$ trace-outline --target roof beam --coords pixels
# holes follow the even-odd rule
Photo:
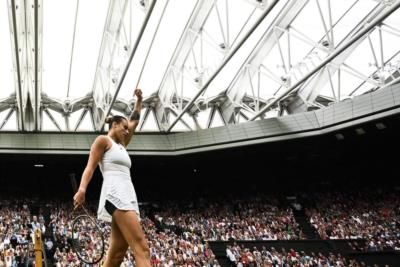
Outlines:
[[[111,68],[114,58],[114,54],[117,47],[122,25],[123,25],[125,12],[128,1],[126,0],[110,0],[107,15],[103,32],[102,40],[98,58],[96,68],[92,89],[93,104],[92,111],[92,117],[94,122],[95,128],[100,128],[101,121],[104,116],[104,107],[107,95],[106,94],[110,87],[115,83],[112,77]],[[110,51],[109,60],[103,62],[105,54],[109,52]],[[122,12],[115,6],[119,4],[123,4]],[[117,22],[113,23],[113,16],[118,16]],[[103,74],[105,67],[107,72],[108,73]],[[106,78],[107,82],[102,82]],[[103,75],[107,75],[107,77],[103,77]],[[108,82],[111,81],[111,84]]]
[[[307,111],[308,106],[316,100],[322,87],[324,89],[324,85],[331,81],[331,77],[337,72],[344,63],[349,56],[356,50],[365,39],[369,37],[369,32],[355,42],[350,46],[342,53],[334,58],[330,63],[328,67],[322,68],[320,72],[308,83],[303,86],[298,92],[298,97],[295,98],[292,103],[288,103],[288,110],[292,113],[302,112]],[[364,19],[349,33],[337,47],[339,47],[353,38],[355,34],[371,23],[374,19],[384,12],[388,8],[383,5],[378,4],[370,13],[366,15]],[[339,96],[335,99],[339,100],[341,98]]]
[[[296,1],[288,1],[282,8],[279,14],[265,31],[253,50],[240,67],[225,91],[225,94],[229,96],[225,100],[221,105],[222,115],[228,123],[236,123],[235,118],[240,110],[241,102],[245,94],[245,88],[252,82],[251,79],[257,72],[260,74],[260,67],[263,61],[270,53],[276,44],[280,48],[279,40],[284,33],[284,31],[279,30],[275,30],[276,28],[285,29],[290,25],[310,0],[298,0]],[[276,78],[277,82],[282,82],[277,79]],[[253,68],[248,66],[255,66]],[[271,73],[267,73],[268,76]]]
[[[242,38],[238,43],[235,48],[233,48],[230,52],[225,58],[221,64],[208,79],[205,83],[190,102],[185,106],[181,112],[171,124],[167,130],[168,133],[188,110],[192,107],[195,102],[205,91],[211,83],[224,67],[236,53],[240,48],[246,41],[258,26],[272,10],[279,1],[280,0],[276,0],[270,4],[249,30]]]
[[[41,56],[42,30],[41,8],[42,4],[42,0],[10,0],[9,12],[10,30],[12,35],[13,59],[13,64],[15,72],[15,81],[18,125],[19,131],[33,131],[39,129],[41,87],[41,66],[42,60]]]
[[[172,78],[174,82],[174,88],[176,89],[175,75],[174,72],[182,67],[193,45],[194,40],[192,40],[191,35],[192,31],[198,32],[204,25],[216,0],[205,0],[203,1],[197,1],[194,7],[189,20],[186,25],[174,50],[173,54],[164,74],[156,94],[159,96],[159,102],[154,109],[156,109],[155,113],[158,121],[165,122],[160,125],[163,130],[166,130],[168,126],[168,120],[163,120],[162,117],[167,117],[169,112],[171,99],[176,90],[171,91],[170,87],[165,86],[168,78]]]
[[[131,51],[130,55],[122,73],[117,85],[116,90],[112,99],[111,102],[106,104],[107,111],[104,113],[97,114],[96,121],[96,130],[100,131],[104,128],[105,122],[104,118],[105,118],[109,115],[118,95],[124,81],[129,68],[140,42],[149,20],[157,0],[153,0],[150,5],[143,22],[140,30]]]
[[[21,73],[19,53],[18,31],[17,24],[17,16],[16,11],[17,7],[15,3],[15,0],[11,0],[11,7],[10,5],[11,16],[9,16],[10,20],[10,24],[12,24],[12,34],[13,40],[12,44],[14,48],[14,54],[15,60],[13,61],[14,65],[14,67],[16,70],[16,83],[17,87],[16,90],[16,94],[18,110],[18,126],[21,131],[25,131],[24,121],[23,114],[23,99],[21,79]]]
[[[40,107],[41,99],[42,83],[41,79],[42,69],[42,20],[42,0],[34,0],[34,32],[35,30],[34,39],[34,86],[35,84],[34,93],[34,127],[35,131],[38,131],[40,127]]]
[[[286,29],[290,25],[305,6],[310,0],[297,0],[295,1],[288,1],[279,13],[278,17],[272,22],[270,27],[267,29],[262,37],[256,45],[254,49],[239,69],[231,83],[228,87],[226,93],[234,99],[240,99],[244,96],[244,92],[241,93],[239,97],[237,96],[234,97],[243,86],[248,83],[248,77],[245,72],[247,66],[259,66],[262,64],[263,60],[272,50],[277,43],[277,40],[285,33],[280,30],[274,30],[277,28],[282,29]],[[248,69],[250,73],[247,75],[253,76],[256,70],[252,69]]]
[[[38,49],[39,51],[38,42],[39,37],[38,39],[39,34],[38,29],[39,28],[38,21],[38,0],[34,0],[34,32],[35,30],[34,37],[34,65],[35,63],[34,70],[35,89],[34,102],[34,123],[35,131],[37,131],[39,127],[38,126],[38,99],[39,95],[38,78]]]

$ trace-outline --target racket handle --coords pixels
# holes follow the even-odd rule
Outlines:
[[[69,174],[70,180],[72,187],[74,193],[77,192],[78,188],[76,178],[75,173],[71,173]]]

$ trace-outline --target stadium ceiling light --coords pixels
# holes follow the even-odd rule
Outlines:
[[[45,166],[42,164],[34,164],[34,167],[38,168],[42,168]]]
[[[359,128],[355,129],[356,133],[359,135],[364,135],[366,133],[364,129],[362,128]]]
[[[339,140],[344,140],[344,135],[340,133],[336,133],[338,134],[335,134],[336,139]]]
[[[386,125],[385,124],[380,122],[381,123],[377,123],[376,125],[377,129],[382,130],[386,128]]]

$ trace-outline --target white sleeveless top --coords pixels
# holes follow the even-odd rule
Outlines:
[[[105,152],[99,164],[103,177],[103,181],[98,210],[98,219],[109,222],[111,222],[112,216],[106,211],[105,206],[106,199],[107,200],[112,203],[118,210],[133,210],[140,216],[136,193],[130,177],[131,160],[124,146],[115,142],[111,137],[107,136],[112,142],[110,149]]]

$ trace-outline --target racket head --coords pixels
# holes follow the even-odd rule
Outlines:
[[[94,264],[99,263],[102,259],[105,253],[105,244],[104,235],[102,230],[94,218],[86,214],[76,216],[74,219],[72,225],[72,245],[75,252],[78,258],[83,262],[89,264]]]

